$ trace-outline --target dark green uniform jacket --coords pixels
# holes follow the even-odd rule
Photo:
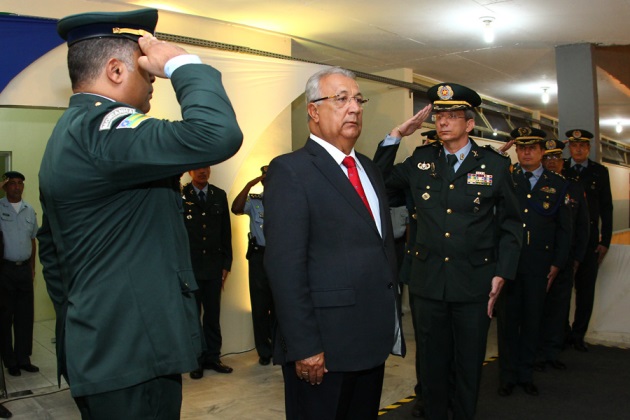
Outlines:
[[[207,65],[187,64],[174,71],[171,81],[181,107],[183,120],[175,122],[151,118],[130,106],[91,94],[76,94],[55,128],[46,148],[39,175],[43,224],[38,235],[45,280],[57,313],[57,347],[59,371],[67,377],[74,397],[121,389],[161,376],[189,371],[197,368],[197,356],[201,349],[201,331],[193,292],[197,287],[191,266],[189,247],[183,220],[179,177],[184,171],[218,163],[234,155],[241,145],[242,134],[218,71]]]
[[[454,176],[450,175],[448,165],[443,153],[443,146],[438,142],[416,148],[413,154],[400,165],[396,165],[387,181],[388,189],[410,189],[417,212],[417,229],[409,289],[411,293],[427,298],[452,302],[479,302],[488,300],[492,278],[497,275],[507,279],[514,279],[518,263],[522,234],[522,224],[509,170],[510,161],[493,150],[480,147],[471,139],[472,148]]]

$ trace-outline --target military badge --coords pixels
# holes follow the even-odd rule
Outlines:
[[[431,168],[431,164],[424,162],[420,162],[422,163],[418,163],[417,167],[421,170],[429,170]]]
[[[530,127],[519,127],[518,130],[520,137],[524,137],[529,136],[531,135],[532,131]]]
[[[478,156],[478,152],[476,150],[472,150],[473,155],[476,159]],[[482,165],[482,169],[485,168],[485,165]]]
[[[555,194],[557,192],[555,188],[546,186],[545,186],[541,188],[540,191],[551,194]]]
[[[580,130],[574,130],[572,133],[572,137],[578,139],[576,138],[581,138],[582,136],[582,134]]]
[[[476,197],[475,200],[472,201],[476,204],[480,204],[480,198],[478,197]]]
[[[545,144],[545,146],[547,150],[551,150],[556,148],[556,142],[553,140],[548,140]]]
[[[118,107],[107,114],[103,119],[99,127],[99,131],[109,130],[114,122],[121,117],[131,115],[137,111],[133,108],[129,107]]]
[[[426,192],[421,196],[425,201],[428,200],[430,198],[430,194]]]
[[[478,171],[474,173],[467,173],[467,184],[472,185],[481,185],[492,186],[492,180],[493,176],[482,171]]]
[[[543,202],[543,207],[546,211],[547,210],[550,208],[550,203],[548,202]]]
[[[444,100],[448,100],[452,99],[454,93],[452,88],[448,85],[441,85],[437,90],[437,94],[440,99]]]
[[[187,215],[186,217],[188,220],[192,219],[192,216],[191,215]]]

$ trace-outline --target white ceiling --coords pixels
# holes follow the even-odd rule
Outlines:
[[[97,0],[101,2],[155,7],[253,27],[288,36],[293,39],[292,56],[369,73],[400,67],[410,68],[416,74],[440,81],[451,81],[469,86],[483,95],[531,109],[552,117],[557,117],[555,46],[588,42],[600,46],[630,46],[630,0],[328,0]],[[600,118],[600,133],[618,141],[630,144],[630,90],[629,81],[630,49],[619,48],[615,59],[597,70]],[[493,16],[496,37],[494,44],[485,44],[482,38],[482,16]],[[552,98],[546,106],[540,100],[543,86],[548,86]],[[621,135],[613,129],[617,121],[625,122],[627,127]]]

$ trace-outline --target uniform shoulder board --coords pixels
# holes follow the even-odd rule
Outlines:
[[[503,157],[508,158],[509,158],[509,154],[505,152],[503,152],[494,147],[494,146],[487,144],[488,145],[483,145],[482,148],[493,151]]]
[[[554,172],[552,171],[548,171],[551,173],[555,176],[556,176],[562,179],[562,180],[566,180],[565,176],[559,173]]]
[[[250,199],[262,199],[263,197],[263,195],[261,194],[249,194]]]

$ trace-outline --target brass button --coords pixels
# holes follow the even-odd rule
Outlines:
[[[446,213],[447,211],[447,214],[452,214],[452,210],[451,209],[447,209]]]
[[[484,262],[488,262],[488,258],[484,258]]]
[[[527,194],[527,198],[531,198],[531,194]]]
[[[453,190],[455,187],[453,184],[450,184],[449,187],[449,189]]]
[[[449,257],[445,257],[444,260],[445,262],[449,262]]]
[[[206,241],[206,237],[202,237],[202,240],[205,241]]]
[[[526,226],[526,223],[523,223],[523,228],[527,227]]]
[[[448,232],[444,234],[445,238],[450,238],[450,232],[449,234]]]
[[[429,184],[428,186],[427,184],[426,189],[429,190],[430,188]]]
[[[528,213],[528,209],[526,209],[528,208],[524,209],[524,213]]]

